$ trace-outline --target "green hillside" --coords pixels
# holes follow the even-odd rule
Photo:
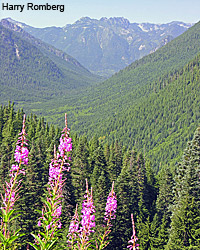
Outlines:
[[[66,101],[66,98],[53,102],[53,108],[51,111],[51,103],[49,103],[49,110],[55,114],[57,108],[70,111],[73,123],[73,124],[77,131],[80,127],[79,121],[86,123],[86,126],[98,124],[98,120],[102,121],[108,116],[110,117],[117,114],[123,110],[138,103],[140,99],[144,97],[146,98],[152,93],[159,90],[159,83],[161,78],[170,74],[172,74],[182,68],[200,52],[200,23],[198,23],[182,35],[155,52],[132,64],[109,79],[95,87],[87,88],[87,91],[72,97],[68,96]],[[79,117],[78,121],[74,117]]]
[[[0,32],[1,36],[0,43],[0,61],[1,65],[0,72],[0,91],[1,89],[0,97],[1,103],[5,103],[9,100],[22,104],[28,102],[41,104],[41,102],[55,98],[67,93],[68,94],[78,89],[79,91],[84,87],[93,84],[100,79],[81,66],[76,60],[71,57],[64,54],[59,55],[60,51],[55,49],[51,46],[46,45],[42,42],[36,41],[33,39],[28,39],[24,34],[25,33],[14,32],[6,28],[0,24]]]
[[[196,128],[200,123],[200,113],[199,109],[200,97],[200,53],[197,57],[181,69],[167,78],[163,77],[157,84],[161,87],[159,92],[150,94],[148,98],[144,98],[137,104],[128,108],[117,115],[111,120],[107,119],[102,123],[103,130],[102,134],[106,135],[109,137],[120,139],[125,145],[135,145],[138,149],[145,148],[148,158],[153,160],[155,165],[159,166],[159,162],[165,163],[172,159],[177,160],[186,144],[187,141],[191,139]]]
[[[166,163],[172,160],[176,162],[179,158],[183,149],[186,145],[187,141],[191,139],[196,128],[200,123],[200,113],[199,109],[200,97],[200,54],[198,56],[184,67],[170,76],[161,78],[156,84],[160,86],[160,90],[149,95],[148,98],[144,97],[137,103],[128,107],[114,115],[111,117],[108,113],[106,118],[102,121],[96,117],[98,120],[92,120],[93,124],[87,126],[79,120],[79,131],[83,130],[86,134],[91,136],[96,133],[99,136],[105,136],[105,141],[110,141],[117,139],[127,146],[134,146],[139,149],[145,149],[148,158],[158,167],[160,162]],[[91,116],[86,116],[92,109],[83,110],[82,113],[85,120]],[[72,122],[72,130],[76,131],[73,124]],[[74,107],[74,113],[79,108]],[[94,125],[95,122],[98,126]]]
[[[134,145],[140,149],[145,147],[145,151],[150,158],[157,163],[161,161],[166,162],[168,158],[176,160],[187,141],[192,135],[199,122],[199,114],[198,110],[199,96],[199,82],[198,78],[199,66],[199,57],[197,56],[200,51],[200,22],[182,35],[154,53],[136,62],[104,82],[94,88],[90,88],[78,95],[48,102],[44,106],[45,112],[43,113],[49,121],[56,123],[62,121],[60,115],[66,110],[69,115],[70,125],[73,130],[81,133],[85,133],[89,136],[95,134],[106,137],[105,141],[110,141],[114,138],[121,140],[124,144],[130,146]],[[39,106],[34,106],[34,111],[38,111],[43,112]],[[165,154],[160,154],[164,150]]]
[[[59,76],[53,75],[46,88],[40,84],[39,87],[45,89],[49,88],[49,92],[44,92],[48,97],[37,102],[33,102],[34,94],[31,94],[31,101],[17,102],[17,107],[23,107],[26,111],[44,115],[47,121],[60,125],[63,121],[63,113],[68,112],[69,124],[73,132],[84,133],[91,137],[95,134],[99,137],[105,136],[105,141],[111,142],[114,139],[118,139],[126,146],[130,147],[134,146],[139,149],[144,149],[149,158],[153,161],[154,166],[158,166],[161,161],[165,164],[169,160],[175,161],[185,146],[188,139],[190,139],[199,122],[199,113],[198,109],[199,97],[199,80],[198,76],[199,70],[200,36],[200,24],[199,22],[182,35],[155,52],[132,64],[128,67],[116,74],[105,82],[82,88],[72,89],[72,85],[57,85],[65,79],[63,71],[59,68],[60,71],[55,71]],[[54,78],[60,79],[55,85]],[[11,97],[11,101],[16,101],[16,98]],[[16,50],[12,50],[12,54],[16,54]],[[15,61],[19,62],[15,55]],[[5,97],[5,92],[1,94]],[[51,81],[53,81],[51,90]],[[36,76],[37,72],[33,74]]]

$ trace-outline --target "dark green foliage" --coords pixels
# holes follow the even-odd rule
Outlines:
[[[170,213],[169,208],[173,201],[173,195],[172,191],[174,183],[173,177],[171,172],[169,168],[166,166],[160,170],[159,175],[159,191],[156,203],[156,207],[160,219],[162,218],[164,214],[167,214],[169,216]]]
[[[128,241],[132,236],[131,213],[133,213],[136,227],[136,233],[141,250],[159,250],[200,249],[200,210],[199,193],[200,181],[199,177],[200,155],[200,129],[198,128],[195,133],[193,140],[188,144],[181,163],[173,168],[163,165],[156,178],[151,163],[143,154],[133,150],[124,150],[117,140],[113,143],[104,145],[95,136],[90,141],[84,136],[78,137],[75,133],[72,137],[73,145],[71,168],[70,172],[66,173],[67,179],[63,191],[63,206],[62,221],[64,230],[60,241],[65,247],[69,223],[74,212],[75,205],[79,204],[79,212],[81,209],[81,205],[85,191],[85,179],[88,179],[89,187],[93,188],[94,203],[96,208],[97,235],[103,229],[98,225],[102,225],[107,197],[113,180],[115,180],[114,190],[116,194],[118,206],[116,219],[112,223],[111,242],[105,249],[127,249]],[[22,211],[21,216],[11,227],[16,228],[20,225],[26,235],[21,238],[19,250],[26,250],[26,240],[33,241],[30,232],[37,230],[37,220],[40,216],[36,210],[41,210],[43,204],[41,198],[45,196],[46,185],[48,181],[48,168],[53,155],[53,145],[58,145],[60,134],[59,129],[47,124],[42,117],[38,119],[34,114],[26,117],[26,127],[29,149],[29,164],[26,169],[26,174],[23,178],[22,186],[20,192],[20,199],[17,203],[17,208]],[[15,111],[13,106],[10,102],[7,106],[2,106],[0,114],[1,128],[0,155],[1,159],[0,172],[0,183],[1,188],[8,177],[9,169],[14,162],[13,156],[19,131],[21,131],[23,111]]]
[[[100,174],[96,184],[95,187],[97,188],[93,189],[94,197],[94,204],[96,208],[96,214],[95,219],[97,227],[97,231],[103,231],[102,229],[102,225],[105,225],[104,216],[106,203],[108,194],[109,194],[111,185],[110,186],[110,181],[107,174],[106,170],[102,170],[101,174]]]
[[[103,151],[102,145],[99,146],[99,147],[95,149],[93,153],[93,157],[92,172],[90,180],[91,184],[92,185],[94,189],[96,189],[98,181],[99,178],[102,172],[102,171],[107,172],[107,167],[105,157]]]
[[[107,151],[111,153],[110,154],[108,160],[108,172],[110,176],[111,181],[116,181],[116,180],[120,173],[122,168],[122,157],[123,159],[122,152],[122,148],[118,141],[116,140],[117,141],[113,144],[111,144],[110,149]]]
[[[87,137],[83,136],[79,138],[78,144],[76,148],[73,152],[73,160],[72,175],[72,179],[73,185],[75,189],[75,194],[76,202],[79,203],[80,206],[82,201],[85,193],[86,187],[86,179],[88,178],[89,170],[89,163],[88,159],[89,155],[88,143],[86,138]]]
[[[153,167],[158,169],[161,161],[164,165],[172,162],[174,165],[179,159],[187,141],[191,139],[195,129],[198,125],[199,119],[199,111],[198,107],[199,97],[199,55],[200,23],[196,23],[192,28],[157,51],[135,62],[106,81],[102,83],[93,85],[82,85],[82,80],[77,84],[73,84],[71,77],[67,84],[60,84],[63,79],[61,75],[57,77],[60,73],[64,74],[55,61],[52,67],[55,68],[55,73],[50,80],[41,81],[41,84],[36,84],[41,77],[45,77],[51,68],[47,69],[50,64],[45,64],[44,71],[39,77],[35,72],[34,76],[38,76],[36,83],[25,82],[18,93],[16,93],[16,88],[7,90],[8,79],[3,82],[1,94],[2,98],[7,99],[10,95],[10,99],[17,102],[18,107],[23,107],[30,112],[44,115],[48,121],[61,125],[65,121],[62,117],[66,110],[69,115],[70,126],[73,131],[84,134],[91,138],[95,135],[104,139],[105,142],[113,143],[117,139],[126,146],[127,145],[132,148],[133,144],[138,150],[142,150],[145,146],[146,156],[152,160]],[[3,28],[6,36],[11,38],[11,42],[10,52],[14,57],[13,62],[20,65],[21,61],[16,58],[16,49],[13,44],[17,43],[28,46],[28,42],[24,40],[9,30]],[[31,95],[27,93],[26,89],[32,86],[34,86],[34,91]],[[19,97],[23,93],[23,98],[27,98],[29,102],[19,102]],[[49,61],[49,57],[42,58],[41,63]],[[25,79],[27,78],[30,70],[26,68]],[[24,53],[31,53],[31,46]],[[38,56],[42,54],[39,50],[36,51]],[[37,98],[33,97],[36,92]],[[33,52],[38,48],[34,47]],[[36,91],[40,88],[39,93]],[[3,46],[7,46],[2,42]],[[14,73],[22,71],[18,70]],[[26,67],[32,63],[30,62]]]
[[[132,229],[131,222],[131,214],[133,212],[136,223],[136,229],[139,229],[141,233],[140,238],[141,242],[147,241],[147,244],[151,244],[149,238],[146,239],[146,233],[144,233],[143,229],[146,230],[148,225],[150,228],[150,223],[149,214],[151,209],[151,205],[149,207],[150,196],[151,190],[148,190],[147,177],[144,159],[142,154],[138,154],[134,151],[127,152],[123,162],[123,167],[121,172],[116,181],[115,189],[117,197],[118,205],[116,221],[114,223],[112,237],[113,235],[113,239],[111,243],[112,249],[126,249],[127,243],[131,236]],[[154,201],[151,199],[151,203]]]
[[[172,218],[170,235],[168,245],[167,244],[168,249],[198,249],[200,246],[200,209],[200,199],[199,201],[200,193],[200,180],[199,176],[200,170],[200,127],[195,132],[193,140],[189,143],[184,153],[182,161],[179,165],[177,171],[176,178],[175,176],[176,184],[174,190],[174,201],[172,209]]]

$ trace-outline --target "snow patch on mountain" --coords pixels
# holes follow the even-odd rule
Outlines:
[[[145,29],[143,25],[144,24],[138,24],[138,26],[141,30],[145,32],[149,32],[149,30]]]
[[[140,45],[139,50],[141,50],[145,48],[145,45]]]

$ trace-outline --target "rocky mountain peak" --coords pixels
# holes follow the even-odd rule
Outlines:
[[[62,28],[54,27],[49,27],[45,29],[34,28],[24,24],[20,25],[26,32],[63,51],[75,58],[88,69],[93,72],[107,77],[120,70],[137,60],[145,56],[163,46],[184,32],[193,25],[175,21],[164,24],[142,23],[130,23],[129,20],[123,17],[103,17],[100,19],[93,19],[86,16],[71,24],[66,25]],[[18,24],[18,22],[14,20],[14,24]]]
[[[112,17],[110,18],[101,18],[100,21],[103,21],[108,23],[112,25],[123,26],[121,27],[128,28],[130,24],[129,20],[123,17]]]
[[[12,19],[8,18],[9,19],[3,19],[1,20],[1,24],[5,27],[17,32],[23,32],[23,29],[19,26],[14,23]]]
[[[76,21],[74,24],[86,23],[90,23],[96,19],[90,19],[92,18],[85,16],[87,17],[83,17]]]

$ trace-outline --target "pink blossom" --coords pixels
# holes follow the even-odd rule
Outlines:
[[[81,212],[82,214],[81,227],[79,231],[80,232],[80,236],[82,243],[83,244],[88,241],[88,237],[93,231],[94,233],[95,221],[95,215],[92,213],[96,213],[95,208],[93,201],[92,190],[91,188],[91,193],[89,193],[87,181],[86,179],[86,200],[84,200],[82,206],[83,208]]]
[[[66,241],[70,244],[71,248],[73,245],[73,241],[76,240],[79,228],[79,223],[80,225],[79,221],[78,210],[78,205],[76,205],[76,208],[75,213],[70,223],[68,234],[68,241]]]
[[[62,207],[60,204],[60,206],[56,208],[53,214],[53,217],[58,218],[61,216],[62,211]]]
[[[133,216],[133,214],[131,214],[131,218],[132,222],[133,233],[130,241],[127,242],[132,244],[130,245],[129,245],[126,247],[130,249],[128,250],[139,250],[139,244],[136,244],[136,242],[138,239],[136,236],[135,226]]]
[[[58,153],[54,145],[54,157],[51,161],[49,168],[49,173],[48,188],[47,186],[48,192],[47,201],[46,201],[43,209],[42,210],[42,217],[38,219],[40,220],[38,226],[42,226],[44,231],[48,231],[46,237],[50,237],[50,241],[54,238],[57,232],[57,229],[60,229],[62,226],[60,218],[62,211],[62,206],[61,204],[63,195],[62,193],[62,189],[66,178],[63,178],[64,174],[64,171],[69,170],[69,163],[68,152],[72,150],[71,138],[69,138],[69,130],[67,127],[67,120],[65,116],[65,127],[63,131],[60,139],[60,143],[58,147]]]
[[[115,219],[116,215],[115,215],[117,207],[117,201],[116,196],[114,190],[114,182],[113,182],[111,191],[108,196],[105,210],[105,215],[104,219],[110,226],[110,220],[111,220]]]
[[[63,157],[65,153],[65,152],[69,152],[73,150],[72,149],[71,138],[62,137],[64,136],[62,135],[60,139],[60,144],[58,148],[59,151],[61,156]]]
[[[28,163],[28,157],[29,151],[25,145],[27,145],[26,139],[25,124],[25,114],[24,116],[23,124],[22,128],[22,132],[18,135],[21,135],[18,139],[16,148],[14,156],[16,162],[21,163],[27,165]]]
[[[25,171],[24,169],[20,169],[22,164],[28,165],[28,156],[29,152],[25,145],[27,145],[26,141],[25,124],[25,114],[24,116],[22,130],[23,131],[19,134],[20,136],[18,139],[14,156],[15,160],[18,164],[12,165],[10,171],[10,177],[11,177],[9,182],[6,182],[6,187],[4,188],[5,192],[4,196],[2,195],[1,195],[3,203],[3,207],[1,207],[2,212],[3,216],[7,217],[10,211],[12,211],[16,201],[19,199],[19,193],[20,185],[22,180],[19,180],[18,177],[21,174],[25,175]],[[9,236],[10,233],[9,233],[7,224],[2,223],[2,230],[4,233],[5,237]]]

